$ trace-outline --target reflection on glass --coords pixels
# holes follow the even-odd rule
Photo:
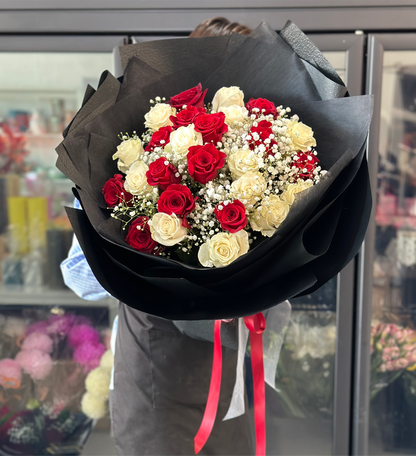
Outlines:
[[[3,289],[24,291],[65,288],[60,271],[59,265],[68,252],[72,238],[72,232],[63,207],[72,204],[72,184],[55,167],[56,157],[55,148],[62,139],[62,132],[75,114],[82,102],[86,84],[97,85],[97,74],[112,67],[112,53],[0,53],[0,66],[8,71],[0,71],[0,285]]]
[[[58,265],[67,253],[72,234],[62,207],[72,202],[71,183],[55,169],[56,155],[54,149],[61,141],[61,133],[81,104],[86,83],[96,87],[96,75],[112,65],[110,54],[27,54],[1,53],[0,66],[9,70],[0,74],[0,259],[3,290],[15,287],[26,290],[64,287]],[[268,454],[329,455],[332,451],[333,403],[336,327],[336,278],[311,295],[292,301],[293,310],[292,319],[279,363],[277,375],[278,393],[268,390],[267,401]],[[341,77],[345,79],[345,52],[333,52],[325,54]]]
[[[291,300],[292,308],[292,315],[279,361],[276,380],[278,392],[268,390],[267,401],[267,454],[284,455],[332,455],[335,352],[336,346],[336,277],[311,295]],[[345,82],[345,64],[346,54],[342,52],[329,52],[324,54]],[[317,149],[319,154],[319,143]]]
[[[324,52],[324,55],[343,81],[347,86],[346,71],[346,67],[345,58],[346,60],[345,52]]]
[[[109,321],[108,308],[104,307],[70,309],[50,308],[43,306],[3,306],[0,310],[0,379],[1,395],[0,418],[0,454],[29,455],[64,454],[79,455],[85,441],[89,436],[94,425],[94,419],[100,418],[106,413],[107,397],[100,397],[98,404],[90,400],[91,378],[96,380],[94,386],[100,381],[104,382],[109,378],[112,358],[104,354],[108,348],[111,332],[108,327]],[[104,361],[110,360],[104,367],[98,368],[104,355]]]
[[[0,53],[0,137],[0,403],[0,454],[80,454],[82,446],[89,436],[87,454],[115,454],[109,434],[108,416],[97,426],[102,432],[90,434],[93,420],[106,412],[106,400],[96,403],[83,399],[86,375],[98,366],[104,350],[109,347],[109,313],[108,302],[95,305],[83,303],[82,307],[70,307],[80,301],[64,285],[59,265],[67,255],[72,239],[72,231],[63,207],[73,203],[72,183],[55,168],[56,156],[55,147],[62,141],[62,132],[71,120],[82,103],[86,84],[97,87],[98,75],[103,71],[112,68],[112,53]],[[97,451],[97,442],[101,442],[106,448]],[[13,359],[17,356],[23,357],[17,364]],[[28,335],[35,330],[35,336]]]
[[[277,392],[268,391],[267,402],[268,450],[270,454],[289,455],[332,455],[332,440],[336,335],[336,277],[311,295],[291,300],[292,308],[292,315],[280,356],[276,378]]]
[[[371,454],[408,454],[416,452],[416,337],[415,327],[416,321],[416,50],[415,51],[385,52],[383,66],[378,184],[377,193],[375,257],[373,273],[373,282],[371,364],[369,450]]]

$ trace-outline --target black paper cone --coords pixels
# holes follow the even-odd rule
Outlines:
[[[294,24],[289,23],[279,35],[263,23],[248,38],[237,35],[210,38],[163,40],[120,47],[124,77],[118,80],[105,73],[97,90],[87,89],[83,106],[65,133],[65,139],[57,149],[58,157],[57,165],[76,185],[74,193],[81,203],[84,211],[68,210],[68,215],[88,261],[99,282],[109,293],[130,306],[152,314],[176,320],[233,318],[258,312],[285,300],[315,290],[339,272],[357,252],[364,236],[371,209],[371,198],[365,154],[365,145],[372,114],[372,97],[349,97],[342,81],[322,54]],[[320,165],[328,171],[318,184],[298,194],[287,218],[271,238],[267,238],[227,267],[207,269],[140,252],[127,245],[120,222],[110,217],[101,191],[104,183],[118,171],[112,157],[119,143],[119,132],[141,132],[150,99],[159,96],[170,97],[201,82],[209,91],[205,101],[210,101],[217,90],[225,86],[239,86],[247,99],[261,97],[291,108],[305,124],[312,126],[318,146]]]

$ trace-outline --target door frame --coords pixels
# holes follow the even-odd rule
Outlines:
[[[333,430],[332,446],[334,455],[342,455],[351,454],[352,411],[353,391],[354,344],[355,294],[356,259],[354,259],[338,274],[337,283],[336,323],[337,327],[334,390]],[[42,31],[32,35],[2,35],[0,41],[0,52],[110,52],[120,44],[135,41],[134,33],[129,36],[121,34],[86,35],[90,30],[84,24],[82,29],[83,35],[59,35],[53,34],[44,35]],[[351,95],[359,95],[363,93],[363,73],[366,36],[361,33],[340,33],[335,34],[308,34],[309,38],[315,43],[322,52],[346,52],[346,81]],[[148,40],[156,37],[142,35],[135,40]],[[171,33],[163,38],[174,38]]]
[[[355,297],[356,257],[337,275],[336,340],[334,391],[333,430],[332,455],[344,456],[351,453],[352,410],[351,406],[353,394],[354,339]],[[365,52],[366,36],[362,33],[348,34],[307,34],[322,52],[335,51],[346,51],[346,83],[351,96],[357,96],[363,94],[364,86],[363,79],[364,57]]]
[[[367,144],[367,153],[373,202],[372,214],[366,236],[358,257],[357,282],[357,301],[355,327],[355,373],[354,380],[352,446],[352,455],[363,456],[368,455],[369,421],[370,401],[369,397],[370,379],[370,350],[372,303],[373,266],[376,224],[374,218],[376,203],[380,124],[382,79],[383,75],[383,60],[385,51],[395,51],[416,50],[416,34],[407,33],[399,34],[369,34],[368,39],[368,54],[366,70],[366,86],[365,93],[374,95],[374,111]]]

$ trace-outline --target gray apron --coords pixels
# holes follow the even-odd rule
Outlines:
[[[213,343],[193,339],[181,333],[171,321],[149,315],[120,303],[115,360],[115,379],[112,405],[113,429],[118,455],[194,455],[193,439],[201,424],[209,389],[212,368],[213,350]],[[251,421],[248,413],[232,420],[222,421],[228,409],[235,380],[237,351],[223,347],[223,365],[220,400],[217,416],[212,433],[200,455],[254,455],[254,449],[251,433]]]

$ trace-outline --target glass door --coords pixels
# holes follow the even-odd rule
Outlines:
[[[350,412],[350,387],[352,352],[354,265],[352,261],[340,274],[311,295],[291,300],[292,308],[292,315],[280,357],[277,373],[277,393],[269,389],[267,397],[267,453],[275,455],[314,455],[349,454]],[[309,35],[349,87],[351,96],[361,94],[361,80],[364,37],[360,35]]]
[[[358,328],[359,346],[360,350],[357,381],[357,401],[355,405],[355,415],[354,454],[414,454],[416,450],[416,439],[414,431],[416,422],[416,197],[416,35],[404,35],[373,35],[369,37],[369,54],[367,92],[375,95],[375,109],[369,141],[369,163],[371,172],[374,204],[374,217],[369,228],[361,261],[361,300],[360,304],[361,324]]]
[[[62,132],[80,107],[87,83],[96,88],[101,72],[113,68],[112,49],[122,38],[113,36],[110,42],[101,38],[75,37],[35,37],[36,50],[32,44],[17,37],[10,41],[10,51],[3,42],[0,54],[0,64],[3,69],[0,75],[0,263],[2,272],[0,276],[1,302],[11,304],[15,298],[22,302],[24,294],[29,301],[33,300],[33,293],[58,299],[59,293],[67,290],[63,282],[59,266],[69,249],[72,237],[72,232],[63,207],[72,204],[72,183],[55,168],[56,156],[55,149],[62,139]],[[28,45],[30,52],[26,51]]]
[[[62,133],[81,105],[88,83],[96,89],[101,72],[113,69],[113,48],[120,44],[123,37],[60,36],[2,37],[0,48],[0,186],[0,435],[0,453],[19,454],[78,454],[86,441],[85,454],[114,455],[115,451],[104,399],[96,404],[84,399],[86,375],[98,366],[104,351],[109,348],[111,324],[117,309],[117,302],[110,298],[95,302],[82,300],[64,285],[59,263],[67,257],[73,235],[64,207],[73,205],[72,184],[55,166],[57,156],[55,149],[62,139]],[[90,342],[72,339],[80,327],[94,337]],[[91,413],[103,416],[96,426],[91,419]]]

